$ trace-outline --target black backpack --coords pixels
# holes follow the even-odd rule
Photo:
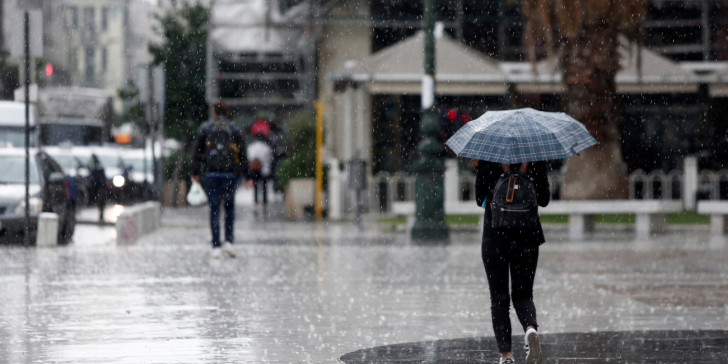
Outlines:
[[[507,170],[499,178],[495,186],[491,203],[492,221],[492,227],[496,229],[537,229],[539,222],[537,197],[535,187],[532,178],[526,173],[516,170]]]
[[[205,155],[205,166],[207,171],[218,172],[236,172],[239,166],[239,162],[238,147],[234,139],[232,127],[224,120],[217,120],[212,127],[207,133]]]

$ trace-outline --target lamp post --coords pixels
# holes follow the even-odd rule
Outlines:
[[[422,139],[418,145],[418,149],[420,156],[414,167],[416,174],[415,197],[416,209],[415,222],[411,232],[411,238],[418,240],[444,240],[450,237],[444,214],[444,186],[443,175],[445,168],[441,153],[441,147],[437,139],[439,127],[435,110],[435,51],[434,28],[434,0],[424,0],[424,15],[425,46],[424,53],[424,73],[422,81],[421,129]]]

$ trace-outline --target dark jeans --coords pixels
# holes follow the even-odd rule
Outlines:
[[[221,247],[220,234],[220,207],[221,201],[224,206],[225,212],[225,240],[234,243],[235,201],[235,194],[237,187],[237,177],[234,173],[209,172],[204,174],[203,186],[208,198],[210,221],[210,225],[212,236],[212,243],[213,247]]]
[[[254,203],[257,204],[259,203],[258,192],[260,186],[262,190],[262,204],[266,206],[268,202],[267,189],[267,178],[259,175],[254,175],[253,177],[254,199]]]
[[[481,252],[490,290],[492,322],[498,347],[500,352],[510,352],[512,331],[509,314],[511,298],[520,323],[524,330],[530,325],[537,326],[536,311],[533,299],[533,288],[539,253],[539,244],[525,242],[515,238],[502,239],[498,238],[484,238]],[[509,274],[512,281],[509,295]]]

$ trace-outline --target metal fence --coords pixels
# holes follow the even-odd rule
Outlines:
[[[683,170],[673,170],[668,172],[654,171],[647,173],[641,170],[637,170],[628,175],[629,189],[629,198],[649,200],[655,199],[670,200],[682,200],[684,179]],[[391,202],[396,201],[410,201],[415,199],[415,176],[402,172],[394,173],[379,173],[372,178],[368,187],[368,208],[372,211],[377,211],[385,213],[391,210]],[[717,171],[704,170],[698,174],[698,183],[697,200],[709,200],[728,199],[728,168]],[[462,173],[458,179],[458,200],[467,201],[475,199],[475,175],[468,173]],[[548,174],[552,199],[556,200],[560,199],[564,176],[560,171],[554,171]]]

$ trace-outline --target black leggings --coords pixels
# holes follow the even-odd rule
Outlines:
[[[498,347],[500,352],[510,352],[512,331],[509,314],[511,298],[520,323],[524,330],[530,325],[537,326],[535,306],[533,300],[533,287],[539,252],[538,244],[529,244],[513,239],[504,239],[484,238],[481,252],[490,290],[492,322]],[[509,295],[509,272],[512,279],[511,291]]]

